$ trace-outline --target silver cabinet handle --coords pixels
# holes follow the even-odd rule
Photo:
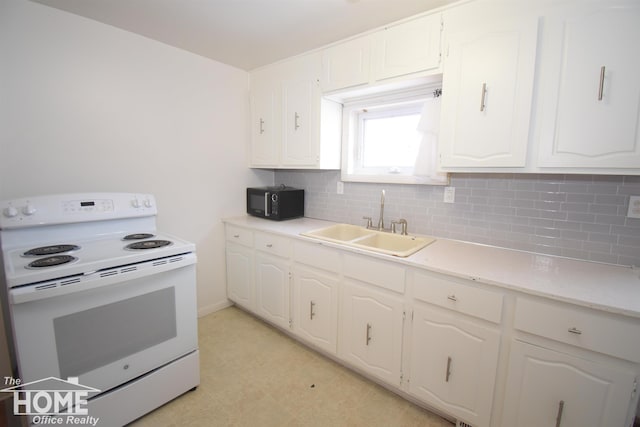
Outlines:
[[[241,236],[238,234],[234,234],[233,236],[234,238],[238,238]]]
[[[448,382],[451,375],[451,369],[452,359],[453,358],[449,357],[447,359],[446,376],[445,381]]]
[[[266,244],[267,249],[268,248],[272,248],[273,246],[273,244]]]
[[[483,83],[482,87],[481,98],[480,106],[480,110],[482,113],[485,109],[485,105],[486,89],[486,83]]]
[[[263,134],[264,132],[264,121],[261,117],[260,119],[260,124],[259,128],[260,134]]]
[[[580,335],[582,334],[582,331],[574,327],[573,327],[569,329],[568,328],[568,332],[573,334]]]
[[[457,301],[457,297],[453,294],[448,296],[447,295],[447,299],[451,301],[455,302]]]
[[[313,318],[315,314],[314,309],[315,303],[312,301],[310,301],[310,320],[313,320]]]
[[[563,413],[564,405],[565,402],[562,399],[559,403],[558,407],[558,411],[556,421],[556,427],[560,427]]]
[[[299,124],[299,119],[300,117],[297,112],[295,112],[294,117],[294,129],[296,130],[300,127]]]
[[[372,327],[371,324],[367,323],[366,332],[366,344],[368,347],[370,340],[371,342],[371,331]]]
[[[599,88],[598,91],[598,101],[602,101],[603,97],[604,80],[605,76],[605,66],[602,66],[600,70]]]

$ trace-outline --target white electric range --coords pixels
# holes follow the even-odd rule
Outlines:
[[[102,419],[106,425],[124,425],[199,384],[196,306],[195,244],[156,230],[157,209],[154,196],[146,194],[111,193],[67,194],[0,201],[0,244],[3,266],[0,272],[4,309],[8,311],[15,376],[20,379],[25,390],[34,389],[46,378],[69,379],[96,390],[88,402],[88,413]]]

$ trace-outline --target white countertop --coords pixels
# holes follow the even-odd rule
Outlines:
[[[440,238],[430,245],[407,258],[399,258],[301,236],[300,232],[306,232],[335,224],[329,221],[305,218],[277,222],[249,216],[223,219],[226,223],[273,233],[365,254],[415,267],[479,282],[611,312],[640,318],[640,270],[627,267],[570,259]]]

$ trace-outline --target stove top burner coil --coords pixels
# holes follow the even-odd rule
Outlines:
[[[26,268],[31,269],[36,269],[57,266],[77,261],[77,258],[69,255],[55,255],[37,259],[33,261],[26,266]]]
[[[162,247],[167,246],[172,244],[172,242],[165,240],[147,240],[145,241],[132,243],[128,245],[124,248],[132,250],[138,250],[153,249]]]
[[[34,256],[45,256],[58,254],[68,252],[79,250],[80,248],[79,246],[70,244],[60,244],[58,245],[53,245],[35,248],[29,250],[23,253],[23,256],[31,257]]]
[[[135,234],[130,234],[124,237],[123,240],[141,240],[150,238],[155,237],[155,235],[150,233],[133,233]]]

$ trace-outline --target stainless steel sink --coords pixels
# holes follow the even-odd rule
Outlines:
[[[434,242],[437,239],[429,237],[421,237],[393,234],[369,229],[362,227],[349,224],[337,224],[328,227],[301,233],[301,235],[348,246],[372,251],[400,257],[406,257],[411,255],[421,249]]]

